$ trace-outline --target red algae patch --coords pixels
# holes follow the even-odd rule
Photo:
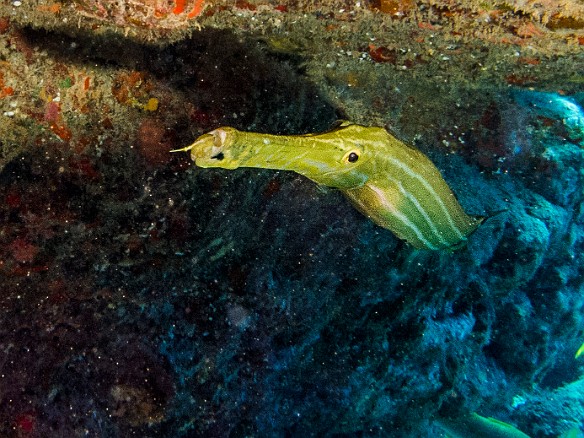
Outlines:
[[[39,251],[39,247],[35,245],[22,238],[17,238],[11,242],[9,246],[12,257],[17,261],[23,263],[29,263],[33,262],[35,258]]]
[[[140,125],[137,132],[136,142],[139,153],[145,159],[148,164],[155,166],[163,165],[168,163],[171,157],[170,151],[174,146],[172,137],[165,127],[164,123],[156,117],[151,117],[143,120]]]

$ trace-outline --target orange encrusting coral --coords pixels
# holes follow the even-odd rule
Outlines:
[[[172,12],[176,15],[183,13],[185,8],[186,0],[175,0],[175,6]]]
[[[72,138],[72,132],[67,126],[55,123],[50,123],[49,126],[50,130],[58,137],[62,140],[66,142],[69,142]]]
[[[193,7],[187,15],[188,19],[194,18],[199,15],[203,11],[204,0],[195,0]],[[182,14],[185,10],[186,5],[187,1],[185,0],[175,0],[175,6],[172,12],[176,15]]]
[[[204,0],[195,0],[195,3],[193,7],[186,17],[190,19],[194,18],[199,15],[202,11],[204,6]]]
[[[5,86],[4,77],[1,71],[0,74],[0,99],[1,99],[5,97],[11,96],[14,94],[14,90],[12,86]]]
[[[93,19],[114,24],[118,26],[146,29],[173,29],[187,26],[189,20],[199,16],[203,11],[206,5],[204,0],[122,0],[115,2],[106,2],[102,0],[73,0],[77,14]],[[46,8],[42,9],[57,14],[62,10]]]
[[[58,14],[60,13],[62,8],[62,4],[60,2],[56,2],[48,5],[38,5],[37,9],[42,12],[49,12],[53,14]]]

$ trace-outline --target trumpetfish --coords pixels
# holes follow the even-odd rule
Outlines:
[[[324,133],[286,136],[240,131],[230,127],[221,127],[199,137],[190,145],[176,151],[190,151],[192,160],[199,167],[233,169],[244,167],[294,171],[322,185],[338,189],[357,209],[374,222],[419,249],[456,249],[462,247],[471,233],[481,224],[482,218],[467,215],[438,170],[428,157],[394,137],[385,128],[364,126],[343,122],[336,127]]]

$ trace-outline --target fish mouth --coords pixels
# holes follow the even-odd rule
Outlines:
[[[219,128],[201,136],[190,146],[191,158],[198,167],[222,167],[229,168],[227,157],[227,152],[229,145],[233,143],[234,139],[230,132],[223,128]]]
[[[224,157],[224,151],[227,135],[226,131],[222,129],[217,129],[205,134],[200,137],[193,143],[191,152],[192,158],[197,165],[197,160],[216,160],[221,161]]]

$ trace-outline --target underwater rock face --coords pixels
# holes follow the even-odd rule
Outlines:
[[[437,436],[434,418],[463,418],[473,412],[506,420],[532,436],[560,435],[564,426],[577,427],[584,419],[579,398],[582,364],[573,355],[582,342],[584,270],[583,148],[578,126],[583,96],[458,80],[446,85],[399,65],[426,68],[425,58],[395,51],[395,64],[356,57],[352,71],[326,67],[327,81],[318,82],[304,60],[280,41],[242,40],[228,32],[208,30],[166,47],[153,47],[126,40],[69,37],[34,31],[9,23],[0,27],[1,51],[12,67],[2,72],[3,167],[0,176],[0,352],[0,435],[5,436],[356,436]],[[452,253],[415,250],[355,211],[338,192],[321,188],[296,174],[252,169],[227,172],[197,168],[169,149],[185,146],[202,133],[222,125],[269,133],[292,134],[324,131],[346,113],[382,121],[431,157],[467,212],[487,217],[462,250]],[[41,82],[26,87],[13,79],[30,70],[43,73]],[[336,67],[354,55],[344,53]],[[314,21],[331,19],[315,13]]]

